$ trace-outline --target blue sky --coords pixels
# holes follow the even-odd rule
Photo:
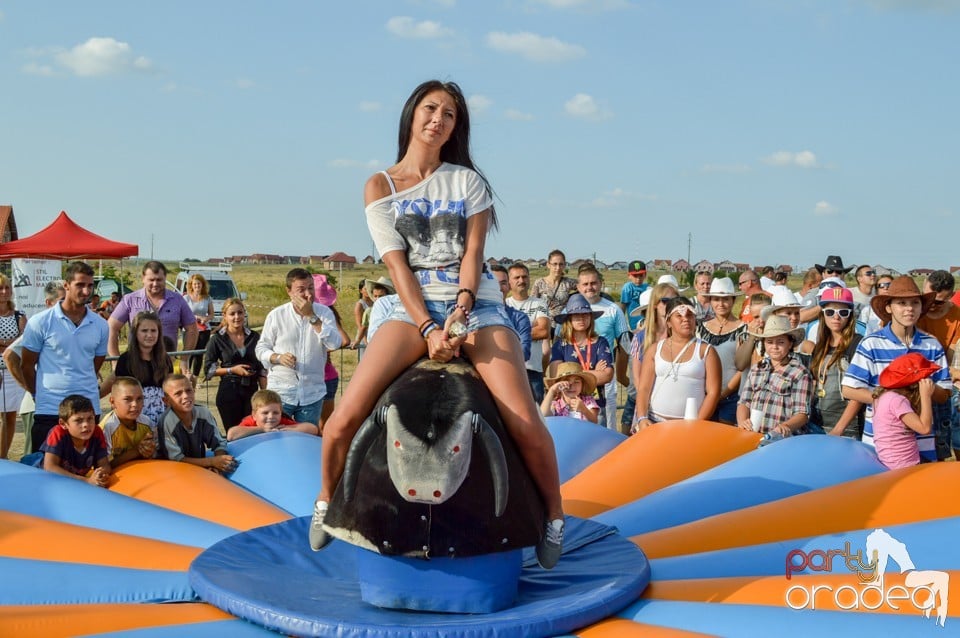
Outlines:
[[[960,266],[954,247],[960,226],[960,72],[960,0],[701,1],[555,0],[441,0],[248,2],[0,1],[0,202],[13,204],[22,237],[47,225],[61,209],[95,232],[141,245],[141,253],[170,259],[252,253],[327,254],[341,249],[360,258],[373,252],[362,213],[362,186],[369,174],[394,162],[399,111],[413,87],[430,77],[459,82],[471,103],[474,158],[495,187],[502,229],[488,240],[488,256],[540,257],[559,246],[572,258],[595,255],[604,261],[687,257],[687,234],[693,234],[691,258],[808,265],[839,253],[847,263],[871,262],[899,268]]]

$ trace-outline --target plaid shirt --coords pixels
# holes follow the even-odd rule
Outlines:
[[[741,383],[739,403],[747,406],[752,410],[759,410],[764,414],[760,432],[764,432],[783,423],[798,413],[809,414],[809,406],[812,395],[813,381],[812,376],[796,355],[792,353],[785,367],[779,371],[774,370],[768,356],[751,369],[745,383]]]

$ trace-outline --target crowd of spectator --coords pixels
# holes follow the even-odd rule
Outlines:
[[[878,276],[871,266],[846,267],[837,255],[803,274],[802,287],[793,292],[781,272],[745,270],[736,281],[697,272],[688,293],[671,274],[649,281],[643,261],[632,261],[617,304],[604,289],[602,274],[590,263],[579,267],[576,278],[567,277],[564,252],[555,249],[549,256],[550,275],[531,283],[528,267],[518,263],[494,273],[524,349],[530,390],[545,416],[570,416],[628,433],[685,415],[779,436],[820,433],[856,439],[877,447],[881,461],[893,467],[960,456],[956,382],[960,371],[948,365],[960,343],[960,307],[954,301],[955,278],[945,271],[933,271],[919,288],[911,277]],[[389,280],[361,282],[356,340],[350,341],[335,311],[336,291],[323,277],[295,267],[285,281],[289,301],[268,313],[262,335],[248,326],[243,300],[230,298],[222,307],[223,323],[211,327],[212,313],[200,274],[183,297],[166,289],[164,264],[150,261],[144,266],[142,290],[102,302],[93,298],[93,269],[81,261],[67,266],[64,283],[46,286],[47,310],[29,319],[14,308],[9,280],[0,274],[0,352],[3,356],[0,456],[7,457],[19,408],[26,430],[25,453],[45,468],[106,486],[112,469],[137,458],[162,458],[193,463],[223,474],[237,466],[225,442],[263,432],[290,430],[319,435],[339,379],[330,373],[329,350],[362,347],[369,337],[363,316],[376,311],[377,300],[395,292]],[[195,388],[200,371],[205,379],[218,377],[218,420],[208,408],[195,404]],[[205,356],[176,367],[169,354],[181,341],[188,350],[205,329]],[[99,373],[107,353],[118,355],[111,374]],[[626,406],[617,422],[617,389],[626,388]],[[130,345],[120,354],[118,334],[128,328]],[[923,361],[904,372],[904,354]],[[100,397],[107,397],[111,410],[101,417]]]

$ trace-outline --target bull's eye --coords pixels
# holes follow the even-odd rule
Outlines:
[[[434,497],[436,498],[440,498],[442,494],[441,493],[439,490],[435,490],[433,493]]]
[[[452,451],[455,453],[457,453],[460,451],[460,447],[461,446],[458,445],[454,446]]]
[[[402,448],[401,447],[401,444],[399,440],[395,440],[394,443],[394,447],[398,449]]]

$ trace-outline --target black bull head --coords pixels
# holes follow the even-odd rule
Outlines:
[[[514,549],[538,543],[545,514],[540,496],[500,418],[492,397],[472,367],[458,360],[444,365],[422,359],[403,373],[387,389],[351,443],[343,475],[325,519],[325,527],[338,538],[381,554],[422,557],[439,556],[470,556]]]

